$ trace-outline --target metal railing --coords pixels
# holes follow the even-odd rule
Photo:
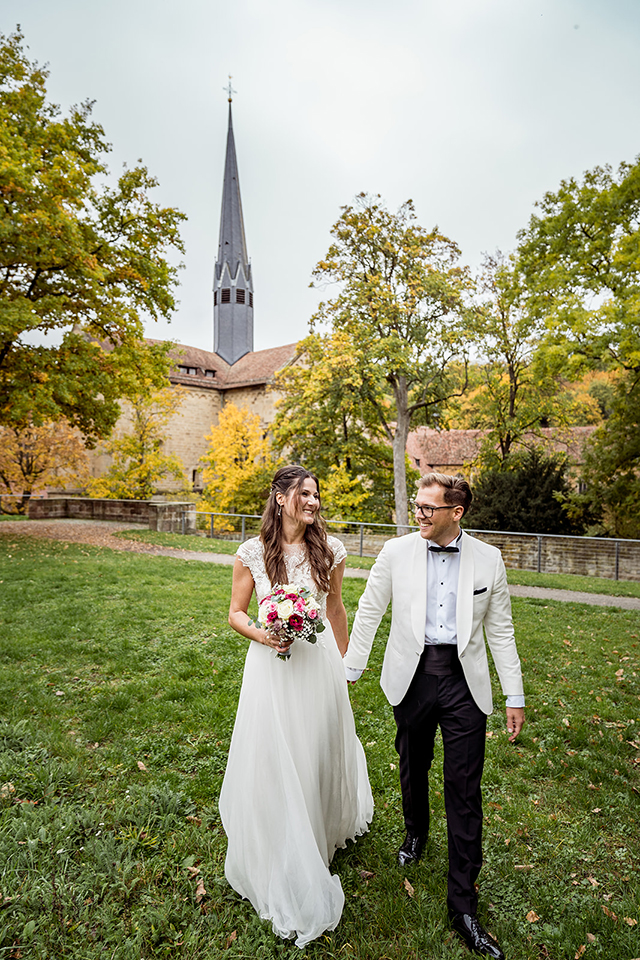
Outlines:
[[[467,534],[491,541],[501,548],[507,566],[541,572],[563,572],[555,569],[552,560],[554,542],[572,543],[571,551],[566,550],[565,555],[572,554],[573,568],[564,572],[577,572],[574,568],[584,568],[585,575],[604,576],[616,580],[620,579],[622,560],[631,570],[631,577],[627,569],[625,579],[640,579],[640,540],[586,537],[487,530],[465,529]],[[350,555],[376,557],[386,540],[397,537],[397,525],[357,521],[337,521],[327,521],[328,532],[342,538]],[[197,511],[196,526],[212,538],[242,542],[259,532],[260,515]],[[182,514],[182,532],[186,532],[186,513]],[[408,532],[418,530],[417,526],[409,525]],[[226,530],[215,529],[224,525]]]

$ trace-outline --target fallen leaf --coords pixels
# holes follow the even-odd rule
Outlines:
[[[0,798],[4,800],[11,798],[15,793],[15,786],[10,782],[5,782],[0,788]]]
[[[592,876],[588,876],[587,879],[590,884],[595,887],[599,886],[597,879]]]
[[[604,906],[603,904],[602,909],[606,916],[607,916],[612,919],[612,920],[617,921],[617,915],[612,911],[605,905]]]
[[[518,864],[514,865],[514,870],[528,870],[533,869],[534,865],[532,864]]]
[[[595,935],[591,933],[587,933],[587,941],[590,943],[594,943],[596,939]]]
[[[404,881],[404,886],[407,892],[410,897],[413,897],[414,893],[414,888],[411,884],[407,878],[405,878]]]
[[[621,668],[615,672],[615,674],[618,678],[622,678],[624,674],[624,669]]]
[[[188,871],[189,875],[193,877],[197,876],[200,872],[200,868],[196,866],[187,866],[186,869]]]
[[[207,892],[202,878],[200,878],[197,885],[196,889],[195,896],[196,903],[200,904],[203,899],[207,894]]]
[[[227,950],[231,945],[237,938],[237,930],[235,930],[227,937],[226,944],[226,945]]]
[[[526,914],[526,919],[529,923],[533,923],[539,920],[540,918],[535,911],[531,910]]]
[[[198,817],[193,815],[187,815],[186,818],[187,822],[193,823],[197,826],[201,826],[202,822],[201,818]]]
[[[55,696],[62,697],[60,696],[64,696],[64,692],[59,690],[57,691],[55,691]]]
[[[137,760],[137,766],[140,771],[147,772],[147,768],[143,762],[139,760],[138,762]]]
[[[626,923],[630,926],[636,926],[638,921],[635,919],[628,917],[624,917],[623,919],[625,923]]]
[[[583,943],[578,949],[575,954],[575,960],[580,960],[580,957],[584,954],[586,947]]]
[[[374,877],[374,873],[370,871],[364,870],[359,870],[359,875],[361,878],[366,880]]]

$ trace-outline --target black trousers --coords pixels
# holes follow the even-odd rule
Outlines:
[[[429,772],[433,759],[437,726],[441,729],[444,753],[444,792],[447,821],[449,866],[447,903],[451,912],[477,913],[477,898],[475,884],[482,865],[482,809],[481,786],[486,735],[486,716],[475,704],[461,669],[456,648],[433,650],[427,647],[404,699],[394,709],[397,731],[395,745],[398,753],[405,825],[408,832],[427,837],[429,828]]]

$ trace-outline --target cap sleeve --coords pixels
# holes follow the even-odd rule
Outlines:
[[[241,543],[236,552],[236,556],[240,559],[244,566],[248,567],[255,579],[258,572],[257,567],[262,557],[262,545],[259,538],[252,538],[242,543]]]
[[[328,537],[328,543],[334,554],[334,559],[332,565],[332,570],[347,557],[347,552],[343,543],[338,539],[334,537]]]

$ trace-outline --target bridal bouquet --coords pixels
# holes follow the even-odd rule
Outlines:
[[[272,592],[260,601],[257,621],[257,625],[270,630],[285,641],[303,639],[311,643],[316,643],[316,634],[324,631],[325,627],[319,616],[319,605],[308,588],[290,584],[282,585],[277,584],[273,587]],[[290,649],[285,653],[278,653],[277,657],[285,661],[291,656]]]

